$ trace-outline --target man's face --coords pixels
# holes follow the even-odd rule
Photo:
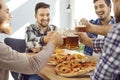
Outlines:
[[[94,5],[95,9],[95,11],[99,19],[104,20],[109,16],[110,16],[111,6],[112,5],[108,6],[107,5],[105,2],[105,0],[99,0],[97,1],[96,1]]]
[[[9,13],[9,10],[5,3],[2,1],[0,1],[0,3],[2,6],[2,8],[0,10],[0,33],[3,33],[10,34],[12,30],[9,23],[12,17],[11,13]]]
[[[47,27],[49,23],[50,19],[50,9],[48,8],[41,8],[39,9],[38,9],[36,14],[35,15],[38,25],[42,27]]]

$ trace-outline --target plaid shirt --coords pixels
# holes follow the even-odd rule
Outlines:
[[[88,46],[85,45],[84,53],[88,55],[92,55],[93,51],[93,49]],[[94,20],[90,20],[91,23],[94,24],[98,25],[102,25],[100,20],[98,19]],[[98,35],[97,34],[89,33],[88,31],[88,36],[91,38],[97,38]],[[114,24],[115,22],[114,18],[111,16],[111,20],[110,20],[109,24]]]
[[[105,42],[100,41],[105,44],[102,46],[101,45],[102,50],[98,49],[95,50],[102,51],[102,53],[98,64],[94,72],[91,76],[92,80],[120,80],[120,23],[119,23],[115,25],[114,26],[110,31],[106,37],[104,41]],[[94,45],[96,44],[97,49],[98,48],[100,48],[100,46],[97,46],[99,45],[95,43],[95,39],[94,41],[93,39],[93,43],[94,49],[95,47]]]
[[[36,25],[38,24],[31,24],[31,25],[27,27],[25,35],[26,44],[27,50],[28,51],[32,48],[38,47],[42,47],[41,48],[46,45],[44,42],[43,37],[44,39],[44,35],[45,36],[48,34],[46,33],[52,30],[56,30],[56,26],[52,25],[48,26],[48,27],[45,32],[40,31],[42,30]]]
[[[94,39],[92,45],[93,43],[92,47],[94,52],[97,53],[102,53],[102,49],[104,44],[105,37],[104,39],[98,39],[96,38]]]

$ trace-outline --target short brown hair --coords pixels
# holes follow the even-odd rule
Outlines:
[[[35,9],[35,14],[36,14],[38,9],[41,8],[50,8],[50,5],[43,2],[40,2],[36,4]]]
[[[111,0],[104,0],[108,7],[109,6],[111,5]],[[94,3],[99,0],[93,0],[93,4]]]

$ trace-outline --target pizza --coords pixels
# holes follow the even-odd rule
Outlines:
[[[70,60],[72,61],[65,61],[59,64],[55,67],[55,70],[57,74],[65,77],[72,77],[82,75],[91,71],[95,69],[96,65],[96,61],[89,61],[81,62],[74,60]]]
[[[66,53],[68,54],[63,53],[59,54],[61,53],[57,54],[53,54],[50,59],[48,63],[48,64],[52,65],[56,65],[65,61],[70,61],[72,60],[83,61],[81,62],[86,61],[87,57],[87,56],[80,54],[72,54]]]

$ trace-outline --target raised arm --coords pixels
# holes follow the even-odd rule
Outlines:
[[[81,23],[86,25],[86,31],[89,32],[96,34],[106,35],[104,36],[106,36],[109,31],[112,27],[113,25],[110,24],[106,25],[96,25],[91,23],[87,20],[84,18],[82,20],[81,18]]]
[[[0,43],[0,46],[2,46],[0,49],[2,52],[0,54],[0,68],[6,70],[10,70],[16,72],[28,74],[33,74],[37,73],[45,66],[49,59],[51,55],[54,51],[55,47],[60,45],[64,43],[63,42],[62,35],[61,35],[56,32],[50,37],[50,39],[47,45],[37,54],[33,56],[28,56],[24,54],[22,54],[13,50],[9,47],[6,45],[2,43]]]

